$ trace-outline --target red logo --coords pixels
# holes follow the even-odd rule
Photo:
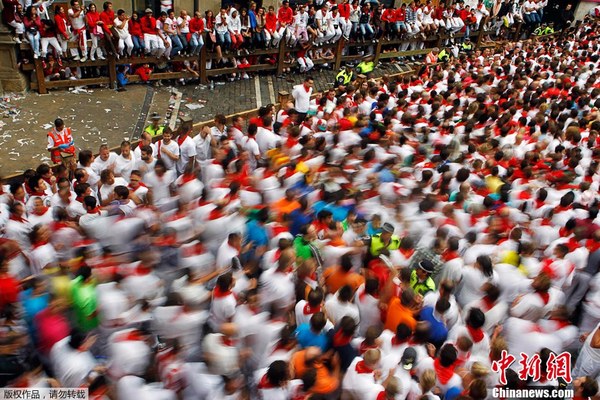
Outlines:
[[[551,353],[546,363],[546,376],[547,380],[554,380],[560,378],[564,379],[567,383],[571,383],[572,379],[571,374],[571,353],[564,352],[559,355]],[[518,375],[520,380],[526,380],[531,377],[535,382],[541,380],[541,360],[539,354],[536,354],[531,357],[524,353],[520,354]],[[504,349],[499,360],[492,362],[492,371],[496,372],[500,374],[499,381],[501,385],[506,385],[506,371],[516,360],[515,356],[511,355]]]

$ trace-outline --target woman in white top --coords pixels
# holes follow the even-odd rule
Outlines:
[[[242,26],[240,17],[237,11],[233,11],[229,20],[228,27],[232,44],[232,49],[237,50],[241,47],[244,41],[242,34]]]
[[[465,266],[462,275],[456,297],[460,306],[463,307],[470,303],[482,298],[484,294],[481,289],[485,282],[497,282],[497,275],[493,269],[492,263],[489,256],[479,256],[473,266]]]

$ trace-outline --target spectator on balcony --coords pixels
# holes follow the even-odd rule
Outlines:
[[[176,17],[175,16],[174,10],[170,9],[167,13],[167,17],[165,21],[164,27],[168,33],[171,43],[172,47],[171,51],[170,56],[175,56],[179,55],[183,50],[187,48],[187,39],[183,38],[186,41],[182,41],[182,39]]]
[[[246,49],[253,49],[257,47],[262,48],[264,47],[264,40],[261,39],[259,35],[255,34],[254,30],[251,26],[250,18],[247,9],[243,8],[240,15],[241,27],[241,34],[243,39],[243,43],[242,47]]]
[[[371,7],[371,3],[367,3],[367,4],[363,6],[361,12],[359,20],[359,25],[360,29],[361,37],[363,41],[373,39],[375,33],[371,24],[372,14]]]
[[[103,22],[102,26],[106,38],[106,42],[111,52],[114,54],[115,50],[113,42],[113,30],[112,32],[115,16],[113,6],[111,2],[107,1],[103,3],[103,10],[100,14],[100,20]]]
[[[244,39],[242,35],[242,26],[240,17],[237,10],[233,10],[229,19],[228,28],[231,41],[231,47],[233,51],[238,51],[238,55],[240,54],[239,51],[244,42]]]
[[[227,8],[221,8],[220,12],[215,18],[215,28],[217,40],[217,44],[221,46],[226,52],[231,48],[232,42],[230,35],[229,28],[230,18],[227,14]]]
[[[62,48],[57,38],[57,33],[55,25],[49,20],[41,20],[42,24],[42,27],[40,31],[41,54],[42,58],[45,58],[47,54],[47,50],[49,45],[53,47],[55,51],[56,55],[57,61],[60,61],[60,59],[63,55]]]
[[[70,34],[68,24],[63,6],[57,5],[55,8],[54,23],[56,27],[58,42],[60,43],[62,55],[67,53],[68,43],[70,38]]]
[[[166,42],[162,36],[159,36],[159,30],[157,26],[157,20],[153,16],[153,11],[148,7],[145,11],[145,15],[140,19],[141,27],[144,37],[144,48],[146,55],[151,55],[159,59],[165,52],[166,48]]]
[[[117,51],[120,56],[124,55],[123,51],[125,50],[128,57],[131,57],[133,50],[134,46],[132,37],[129,31],[129,23],[128,25],[129,17],[122,8],[117,11],[117,17],[114,21],[114,28],[117,34],[118,40]]]
[[[25,31],[33,52],[34,59],[39,58],[40,54],[40,47],[41,43],[40,38],[40,31],[44,28],[40,18],[36,7],[29,6],[26,11],[24,19]]]
[[[3,7],[2,12],[2,21],[13,28],[15,36],[14,39],[16,42],[20,44],[23,38],[25,27],[23,21],[23,15],[22,13],[23,7],[18,0],[2,0]]]
[[[349,0],[342,0],[338,7],[338,12],[340,17],[339,21],[341,30],[342,30],[342,34],[345,40],[349,40],[353,25],[350,21],[350,9],[351,9]]]
[[[188,52],[188,46],[190,42],[191,38],[190,26],[189,26],[191,19],[186,10],[180,10],[180,16],[176,18],[176,21],[179,32],[179,38],[183,47],[184,53],[192,54]]]
[[[95,61],[96,57],[101,60],[104,60],[105,58],[103,54],[102,49],[99,45],[100,40],[104,39],[104,31],[102,27],[103,22],[100,19],[100,15],[97,11],[96,5],[92,2],[88,7],[88,12],[86,13],[87,25],[90,30],[90,34],[92,45],[90,52],[90,60]]]
[[[271,38],[267,39],[266,22],[266,11],[264,7],[258,9],[255,17],[256,21],[256,25],[253,31],[253,42],[255,47],[266,48]],[[250,22],[252,25],[252,20],[250,14],[249,15]]]
[[[165,47],[165,50],[163,54],[168,61],[171,55],[175,55],[173,51],[173,44],[171,38],[169,22],[167,21],[168,15],[166,11],[162,11],[156,21],[157,33],[160,41],[161,39]]]
[[[204,45],[204,22],[200,12],[196,11],[193,18],[189,21],[190,41],[189,40],[190,48],[190,54],[193,56],[198,56],[201,50]]]
[[[272,46],[270,47],[276,48],[279,44],[281,37],[277,29],[277,21],[278,23],[277,15],[273,6],[269,6],[268,11],[265,17],[265,34],[267,42],[267,47]]]
[[[308,26],[309,15],[305,10],[305,6],[302,4],[298,4],[298,11],[294,17],[294,36],[299,43],[303,46],[309,41],[307,28]]]
[[[285,38],[287,44],[293,43],[295,40],[293,36],[293,26],[294,18],[293,11],[289,5],[289,0],[284,0],[282,3],[282,7],[280,7],[277,13],[278,27],[278,32],[281,38]]]
[[[84,62],[87,60],[87,30],[85,13],[78,0],[71,0],[70,3],[71,7],[68,11],[68,16],[70,23],[72,36],[72,40],[77,42],[80,50],[81,50],[81,57],[80,57],[76,48],[70,50],[74,60]]]
[[[138,13],[134,11],[131,17],[128,21],[128,30],[131,35],[133,44],[133,54],[139,56],[144,55],[144,34],[142,30],[141,20],[140,19]]]

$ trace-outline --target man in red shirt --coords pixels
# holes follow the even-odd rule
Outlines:
[[[153,11],[148,7],[145,11],[145,15],[140,19],[141,23],[142,32],[144,36],[144,45],[145,51],[147,55],[152,55],[158,58],[162,56],[165,52],[166,48],[162,39],[158,35],[158,30],[156,20],[153,16]]]
[[[283,0],[282,6],[278,11],[277,18],[279,22],[279,28],[278,32],[281,38],[285,38],[286,42],[290,43],[293,39],[293,31],[292,27],[293,23],[293,10],[289,7],[289,3],[287,0]]]
[[[103,10],[100,14],[99,18],[103,24],[101,25],[106,36],[108,45],[112,54],[115,54],[116,52],[113,40],[114,35],[112,29],[114,24],[115,16],[114,10],[111,2],[107,1],[103,3]]]
[[[349,38],[352,28],[352,24],[349,20],[350,14],[350,5],[349,0],[343,0],[343,2],[338,6],[338,10],[340,18],[339,21],[343,36],[345,40],[349,40]]]
[[[272,47],[277,47],[281,39],[281,37],[277,29],[277,14],[276,14],[273,6],[269,6],[268,12],[265,17],[265,30],[267,45],[270,41]]]

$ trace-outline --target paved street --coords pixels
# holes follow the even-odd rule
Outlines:
[[[303,81],[305,74],[289,74],[284,80],[273,75],[259,75],[246,80],[216,84],[213,91],[207,86],[190,84],[152,88],[144,85],[130,85],[124,93],[108,89],[94,89],[74,91],[54,90],[46,95],[31,93],[11,98],[0,99],[0,111],[5,115],[0,120],[0,176],[6,176],[36,167],[39,163],[49,161],[46,145],[46,135],[56,117],[61,117],[72,130],[77,147],[90,149],[96,153],[100,144],[106,143],[111,147],[117,147],[123,139],[136,139],[135,128],[139,120],[145,124],[150,113],[157,112],[164,117],[167,113],[173,90],[182,91],[179,114],[188,114],[197,122],[209,121],[218,113],[229,115],[277,102],[278,92],[282,90],[291,93],[293,86]],[[309,73],[315,80],[315,89],[321,91],[332,86],[336,72],[329,70],[322,70]],[[384,64],[375,70],[374,76],[393,75],[408,68],[397,64]],[[144,109],[143,104],[147,97],[152,100],[149,108]]]

